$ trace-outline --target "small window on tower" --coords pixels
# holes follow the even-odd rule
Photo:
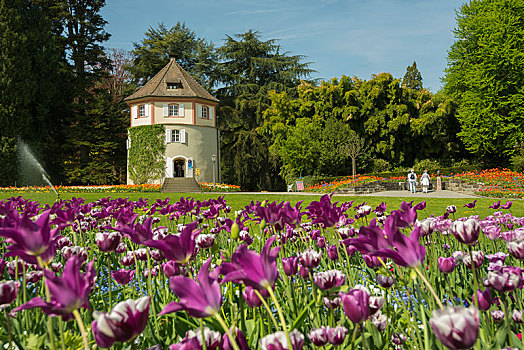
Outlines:
[[[179,106],[176,104],[172,104],[167,108],[169,108],[168,115],[168,116],[173,117],[177,117],[179,114]]]
[[[181,82],[168,82],[167,85],[167,89],[182,89],[183,87]]]
[[[178,142],[182,141],[180,139],[180,130],[172,130],[172,142]]]

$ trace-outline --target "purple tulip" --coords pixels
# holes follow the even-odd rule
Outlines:
[[[340,297],[331,298],[325,297],[323,297],[323,303],[326,307],[327,308],[333,310],[339,307],[340,305],[341,300]]]
[[[477,200],[474,200],[473,202],[465,204],[466,205],[462,206],[470,209],[473,209],[475,207]]]
[[[518,310],[514,309],[512,315],[512,320],[516,323],[523,323],[523,312],[522,310]]]
[[[343,344],[346,337],[348,333],[348,329],[342,326],[338,326],[333,328],[331,327],[327,327],[326,332],[329,343],[335,346],[338,346]]]
[[[131,341],[143,332],[148,320],[151,298],[150,296],[145,296],[135,300],[131,299],[118,303],[109,313],[101,312],[94,312],[92,317],[96,320],[92,322],[92,329],[97,345],[102,348],[110,348],[116,342],[126,342]]]
[[[500,200],[496,202],[495,202],[490,206],[489,207],[489,208],[497,210],[495,209],[498,209],[500,206]]]
[[[67,261],[73,257],[77,257],[82,263],[86,261],[87,259],[87,252],[86,248],[78,246],[69,247],[65,246],[67,247],[62,248],[61,253],[63,258]]]
[[[505,203],[507,204],[502,205],[501,208],[504,209],[510,209],[513,203],[513,201],[510,201],[510,200]]]
[[[117,219],[117,227],[114,227],[113,229],[122,233],[127,237],[134,243],[141,245],[146,243],[148,241],[153,239],[153,230],[152,226],[153,222],[153,218],[151,217],[146,218],[142,224],[135,222],[138,216],[136,214],[129,216],[125,213],[121,213]]]
[[[94,268],[94,260],[87,265],[85,273],[81,273],[80,270],[82,263],[79,257],[74,256],[66,262],[62,276],[58,277],[48,270],[44,270],[45,282],[49,289],[51,297],[51,302],[46,302],[38,296],[13,310],[15,312],[22,310],[36,308],[41,308],[44,313],[52,316],[61,315],[64,320],[68,320],[73,317],[72,312],[80,308],[89,308],[88,298],[93,287],[96,276],[96,272]]]
[[[349,207],[342,205],[341,207],[337,207],[338,202],[331,204],[331,198],[332,194],[326,194],[321,197],[319,201],[312,201],[306,209],[310,211],[306,214],[312,219],[312,224],[318,224],[324,227],[332,227],[337,224],[344,213]]]
[[[168,259],[182,264],[188,262],[194,254],[196,245],[195,238],[200,234],[201,230],[197,230],[197,223],[193,222],[186,226],[182,231],[179,236],[170,235],[158,240],[149,240],[144,243],[147,246],[159,249],[164,255]]]
[[[478,305],[479,310],[485,311],[488,310],[493,302],[492,296],[489,288],[485,288],[482,292],[480,289],[478,291],[477,289]],[[473,295],[472,298],[474,304],[475,300],[474,296]]]
[[[37,283],[43,276],[43,271],[33,270],[35,271],[31,271],[25,275],[26,279],[27,282],[32,283]]]
[[[278,271],[276,265],[276,259],[280,250],[280,246],[272,249],[270,248],[276,238],[273,236],[267,240],[262,250],[260,255],[253,251],[247,249],[246,245],[240,245],[233,254],[231,259],[231,263],[223,263],[221,266],[224,277],[222,283],[231,282],[242,282],[247,285],[260,290],[263,289],[272,288],[278,278]]]
[[[473,256],[473,261],[475,268],[479,269],[481,265],[482,266],[484,260],[484,256],[482,251],[471,251],[472,254],[466,254],[463,259],[464,264],[467,268],[471,268],[472,263],[471,259],[471,255]]]
[[[420,244],[419,237],[419,233],[420,227],[415,227],[409,236],[407,236],[397,231],[392,232],[391,243],[395,249],[381,249],[371,254],[373,256],[377,256],[385,258],[390,258],[398,265],[404,267],[415,267],[419,265],[424,261],[426,254],[426,250],[424,246]]]
[[[522,285],[522,270],[518,267],[511,267],[507,266],[500,269],[500,271],[488,271],[487,281],[486,285],[495,289],[500,292],[506,292],[514,290]]]
[[[200,329],[191,330],[186,333],[185,337],[180,344],[187,346],[183,347],[170,347],[170,349],[181,349],[192,350],[203,349],[202,333],[203,333],[204,341],[207,349],[212,350],[216,350],[220,343],[222,338],[220,332],[213,331],[206,326],[203,326],[203,331]]]
[[[303,201],[298,201],[295,207],[291,207],[290,202],[284,202],[284,207],[280,211],[280,215],[282,222],[292,227],[295,227],[300,224],[302,216],[306,214],[301,212],[301,205]]]
[[[369,302],[370,296],[369,292],[364,288],[356,288],[351,290],[347,293],[340,293],[341,302],[343,307],[344,312],[346,315],[353,323],[358,324],[366,320],[370,316],[373,314],[369,306]]]
[[[120,243],[121,239],[121,235],[117,232],[98,232],[95,237],[97,246],[101,252],[114,252]]]
[[[365,263],[370,269],[374,269],[378,268],[382,266],[382,264],[379,258],[374,256],[371,256],[367,254],[363,254],[362,256]]]
[[[6,308],[16,299],[20,284],[17,280],[16,282],[11,280],[12,281],[6,281],[0,282],[0,311]]]
[[[473,307],[467,309],[463,307],[446,307],[448,308],[433,311],[433,316],[430,320],[430,324],[436,337],[446,346],[451,349],[470,349],[475,343],[478,337],[479,327],[479,317],[478,310]]]
[[[378,312],[370,317],[370,321],[375,325],[380,332],[384,331],[387,327],[387,324],[388,320],[387,316],[378,311]]]
[[[496,240],[500,238],[501,228],[502,227],[498,226],[488,225],[490,226],[485,226],[482,230],[488,239],[492,240]]]
[[[301,265],[302,265],[308,268],[313,268],[317,267],[320,263],[322,254],[321,252],[318,252],[312,249],[306,249],[305,251],[301,253],[299,257]]]
[[[49,263],[55,257],[57,242],[62,237],[58,228],[50,229],[50,210],[45,210],[37,220],[33,222],[26,211],[21,218],[16,212],[9,214],[6,218],[12,219],[14,223],[14,227],[0,227],[0,236],[8,238],[10,244],[7,248],[7,251],[3,257],[17,256],[28,263],[35,265],[39,264],[37,257],[40,257],[45,264]]]
[[[323,326],[322,327],[314,329],[311,330],[307,335],[307,336],[314,345],[318,347],[322,347],[328,343],[327,328]]]
[[[329,259],[332,261],[337,261],[339,257],[338,256],[338,249],[337,245],[328,245],[326,251],[327,249],[327,254]]]
[[[379,274],[377,277],[377,281],[381,287],[386,288],[386,289],[391,287],[394,283],[395,282],[394,278],[387,276],[386,276]]]
[[[447,206],[446,211],[447,209],[447,213],[453,214],[454,213],[457,211],[457,207],[454,205],[449,205],[451,206]]]
[[[261,350],[301,350],[304,345],[304,336],[296,329],[288,333],[292,344],[291,345],[292,349],[290,349],[286,338],[285,333],[280,331],[266,336],[259,341],[260,347]]]
[[[111,275],[115,281],[119,284],[124,286],[130,283],[130,282],[134,276],[135,272],[135,270],[130,270],[120,269],[115,271],[111,271]]]
[[[247,304],[252,308],[258,307],[262,305],[262,302],[258,296],[255,291],[256,289],[249,286],[247,286],[245,290],[244,292],[243,290],[243,297]],[[267,290],[261,290],[259,293],[265,298],[269,297],[269,294]]]
[[[179,264],[174,261],[169,261],[165,263],[164,263],[162,267],[164,272],[165,276],[169,278],[181,274],[181,272]]]
[[[500,310],[492,310],[490,313],[492,317],[495,322],[499,323],[503,321],[505,316],[504,312]]]
[[[459,242],[468,245],[476,245],[479,236],[480,230],[480,225],[478,221],[474,219],[469,219],[465,221],[455,221],[451,229],[452,232]]]
[[[201,249],[205,249],[210,248],[214,245],[215,241],[215,235],[213,234],[199,234],[195,239],[196,245]]]
[[[455,266],[455,259],[452,257],[444,258],[446,257],[439,257],[437,261],[438,263],[438,267],[441,272],[446,274],[450,273],[454,270]]]
[[[247,342],[246,336],[244,334],[240,329],[236,328],[235,329],[231,328],[229,330],[236,342],[239,348],[239,350],[249,350],[249,346]],[[220,348],[222,350],[232,350],[234,349],[232,344],[231,343],[227,334],[224,334],[222,338],[222,344]]]
[[[322,290],[330,290],[330,289],[342,286],[346,280],[346,275],[341,272],[342,271],[336,270],[327,271],[315,273],[313,279],[315,284]]]
[[[524,238],[520,238],[522,239],[507,242],[507,247],[510,254],[517,259],[522,260],[524,260]]]
[[[220,286],[216,279],[218,270],[214,270],[210,273],[209,268],[211,261],[211,257],[202,265],[197,277],[198,283],[192,279],[180,276],[175,276],[170,278],[170,287],[179,298],[180,302],[172,302],[166,305],[159,315],[167,314],[179,311],[187,311],[190,316],[199,318],[211,316],[217,313],[220,309],[222,301]]]
[[[374,211],[375,212],[377,216],[383,216],[387,209],[387,204],[385,202],[381,202],[381,204],[376,207]]]
[[[296,275],[298,271],[298,258],[293,256],[291,257],[282,258],[282,264],[285,274],[288,276]]]
[[[128,252],[126,256],[122,256],[119,260],[122,265],[127,267],[131,266],[135,264],[135,260],[134,256],[132,252]]]

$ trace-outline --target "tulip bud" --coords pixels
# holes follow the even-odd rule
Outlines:
[[[298,270],[298,258],[296,257],[289,257],[285,258],[282,258],[282,263],[284,271],[287,276],[291,276],[297,274]]]
[[[485,311],[489,309],[493,301],[492,298],[491,293],[489,288],[485,288],[484,291],[478,290],[477,289],[478,305],[479,310]],[[472,300],[474,304],[475,300],[474,296],[473,295]]]
[[[473,307],[467,309],[463,307],[448,307],[446,308],[433,311],[433,316],[430,320],[430,324],[436,337],[446,346],[451,349],[469,349],[474,345],[478,337],[479,329],[479,317],[478,310]]]
[[[469,245],[476,245],[479,236],[480,230],[480,225],[478,221],[473,219],[468,219],[465,221],[455,221],[453,224],[452,229],[451,227],[452,232],[459,242]]]
[[[16,299],[19,288],[19,282],[11,281],[3,281],[5,282],[0,282],[0,310],[2,310],[6,308]]]
[[[512,315],[512,320],[516,323],[522,323],[523,321],[523,312],[522,310],[518,310],[514,309]]]
[[[492,310],[491,313],[491,315],[494,321],[497,322],[502,322],[504,319],[504,312],[500,310]]]
[[[322,327],[314,329],[311,330],[307,335],[310,340],[315,346],[320,347],[325,346],[328,342],[327,331],[326,327],[322,326]]]
[[[391,287],[394,283],[395,281],[392,277],[386,276],[379,274],[377,277],[377,281],[381,287],[386,288],[386,289]]]
[[[239,238],[240,228],[237,222],[233,222],[233,223],[231,227],[231,238],[235,239],[235,240]]]
[[[348,329],[342,326],[338,326],[333,328],[331,327],[327,327],[326,332],[329,343],[335,346],[338,346],[343,344],[346,337],[348,333]]]

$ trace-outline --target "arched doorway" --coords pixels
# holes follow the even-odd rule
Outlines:
[[[185,177],[185,159],[181,158],[176,158],[178,159],[174,159],[173,177]]]

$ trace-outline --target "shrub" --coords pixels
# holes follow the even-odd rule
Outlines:
[[[413,167],[416,173],[420,173],[424,171],[424,170],[433,169],[437,169],[442,168],[440,164],[437,160],[425,159],[416,163]]]
[[[372,170],[373,173],[377,173],[390,171],[391,167],[390,163],[387,161],[383,159],[373,159]]]

